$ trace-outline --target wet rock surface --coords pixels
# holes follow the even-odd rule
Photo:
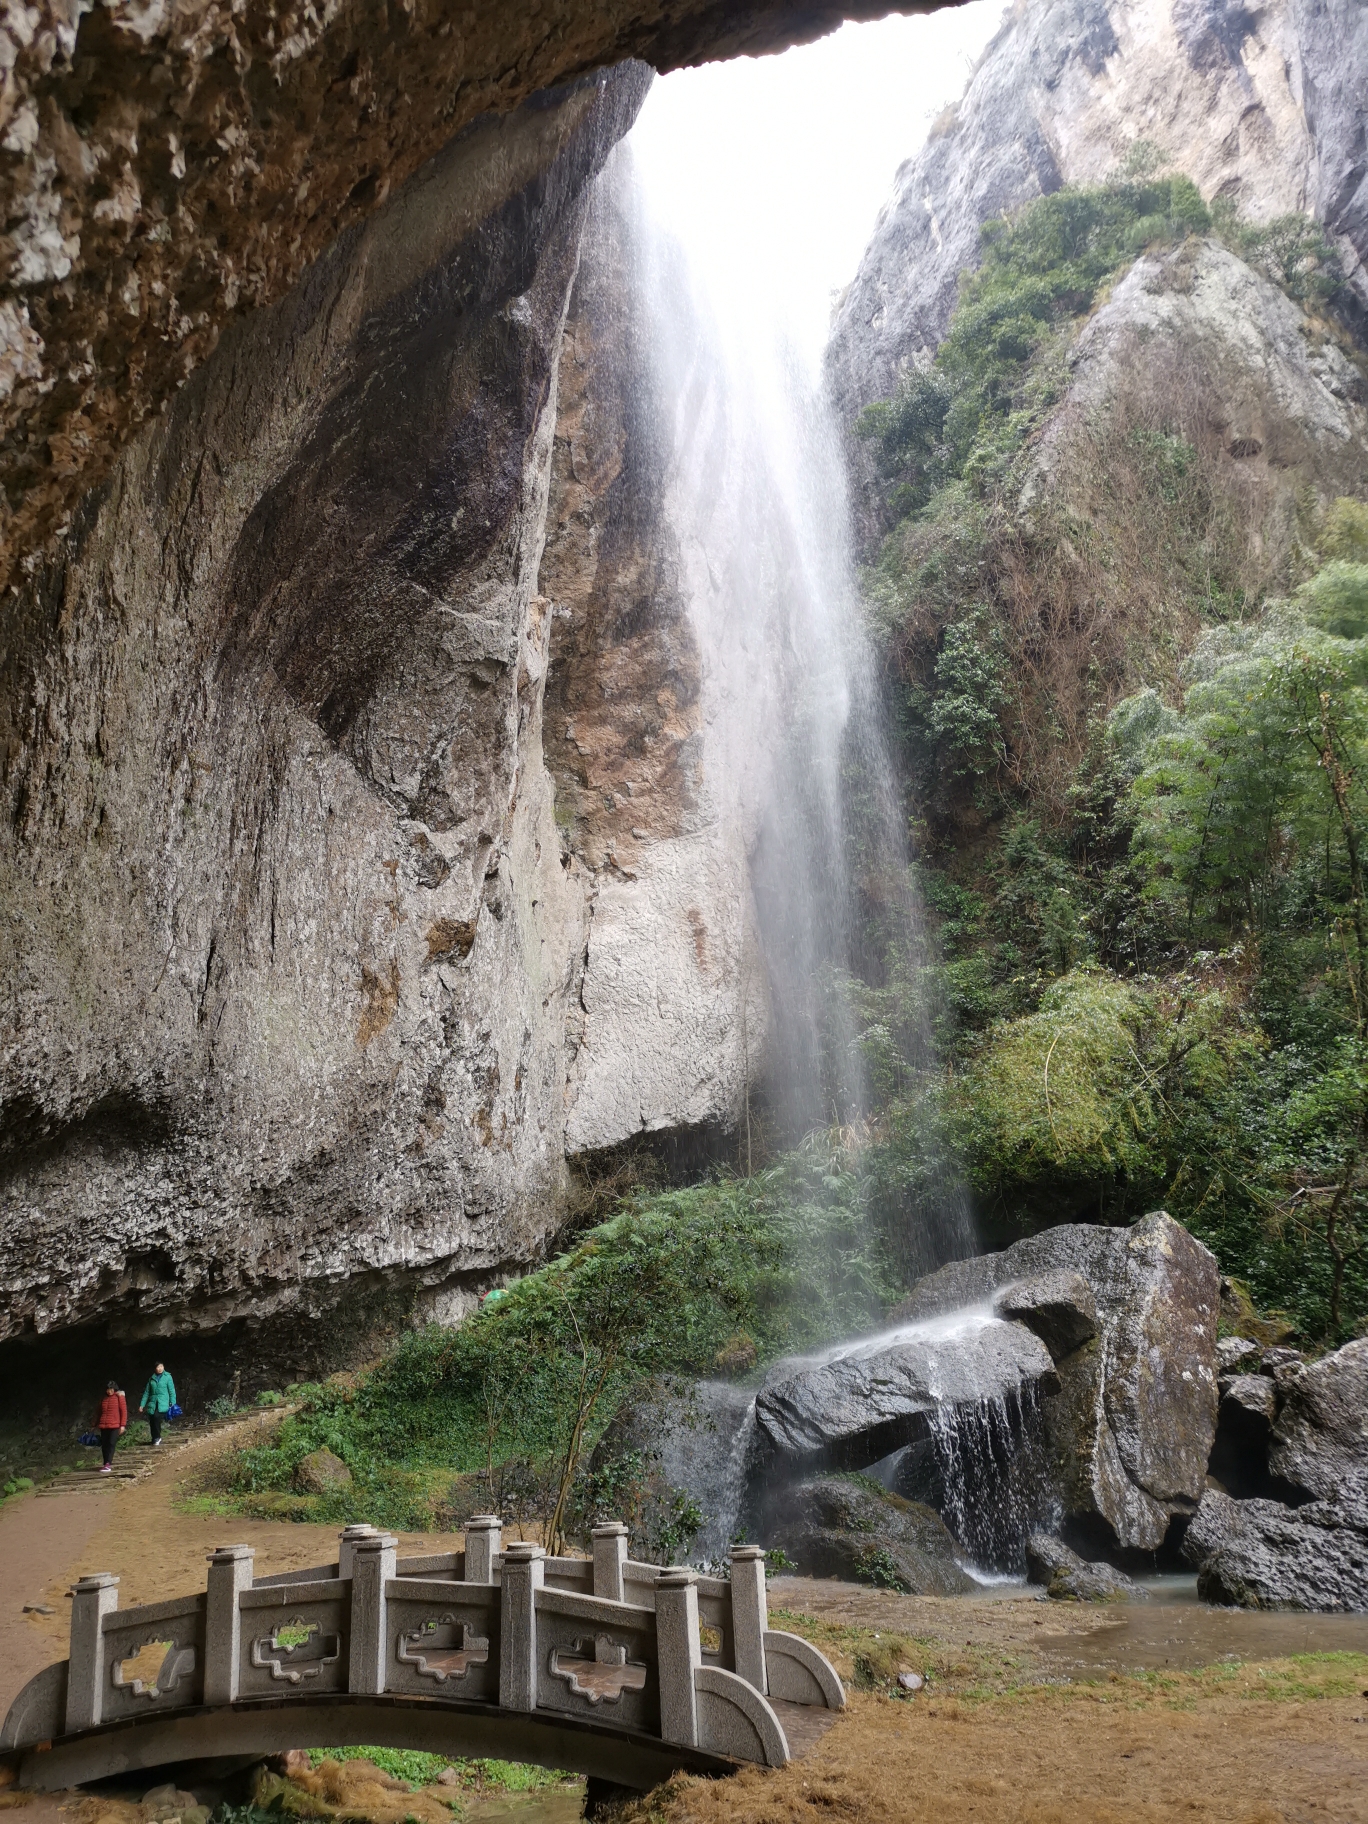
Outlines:
[[[1194,1512],[1204,1487],[1217,1416],[1216,1335],[1219,1276],[1214,1256],[1165,1213],[1158,1211],[1126,1231],[1065,1224],[1026,1239],[998,1254],[952,1263],[919,1283],[893,1315],[910,1320],[989,1301],[1004,1288],[1045,1274],[1076,1273],[1087,1282],[1095,1302],[1099,1333],[1056,1363],[1061,1389],[1043,1402],[1046,1436],[1064,1519],[1100,1529],[1101,1537],[1122,1548],[1153,1550],[1161,1546],[1173,1514]]]
[[[771,1370],[755,1404],[761,1456],[770,1464],[794,1470],[825,1466],[859,1469],[929,1434],[934,1422],[950,1423],[958,1406],[974,1409],[992,1400],[1019,1400],[1026,1388],[1055,1385],[1053,1366],[1045,1346],[1026,1327],[975,1314],[961,1323],[900,1340],[869,1339],[833,1360],[779,1363]]]
[[[955,1542],[939,1515],[932,1509],[891,1494],[866,1481],[833,1476],[816,1478],[786,1489],[766,1521],[766,1544],[783,1548],[803,1575],[837,1577],[913,1594],[950,1595],[967,1593],[977,1587],[957,1562]]]
[[[0,955],[11,997],[0,1089],[4,1117],[2,1335],[116,1321],[125,1334],[328,1317],[346,1295],[403,1292],[409,1319],[461,1310],[473,1279],[527,1255],[557,1218],[562,1181],[566,1010],[583,941],[583,894],[562,858],[540,743],[548,618],[535,589],[553,436],[556,364],[590,181],[642,101],[648,73],[638,65],[465,135],[332,249],[288,300],[241,323],[83,513],[57,561],[10,603],[3,673],[5,767],[0,882],[8,909]]]
[[[1050,1599],[1065,1601],[1115,1601],[1140,1599],[1144,1592],[1129,1578],[1104,1561],[1088,1562],[1061,1541],[1046,1534],[1031,1534],[1026,1545],[1027,1573],[1033,1581],[1043,1584]]]
[[[1355,1479],[1368,1485],[1368,1338],[1359,1338],[1313,1364],[1289,1363],[1277,1369],[1275,1379],[1278,1409],[1269,1446],[1269,1469],[1277,1478],[1308,1494],[1335,1500]]]
[[[1065,1272],[1046,1274],[1002,1288],[993,1299],[994,1312],[1005,1319],[1023,1323],[1043,1341],[1056,1363],[1096,1335],[1098,1323],[1096,1302],[1086,1278],[1078,1272]]]
[[[1334,1500],[1320,1500],[1296,1508],[1266,1499],[1237,1500],[1216,1490],[1207,1491],[1183,1541],[1183,1556],[1198,1569],[1198,1595],[1205,1601],[1242,1607],[1340,1611],[1368,1611],[1368,1476],[1346,1480]]]

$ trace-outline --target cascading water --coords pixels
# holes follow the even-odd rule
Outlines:
[[[856,1120],[869,1109],[861,1026],[851,985],[893,964],[912,981],[924,961],[925,935],[908,865],[900,797],[884,736],[877,676],[859,612],[843,449],[818,373],[786,337],[782,317],[718,273],[717,261],[663,220],[630,139],[604,178],[619,189],[636,243],[633,305],[650,325],[655,401],[667,450],[667,515],[677,544],[682,588],[703,657],[705,785],[719,829],[736,831],[745,848],[755,957],[764,979],[769,1035],[751,1051],[781,1142]],[[919,1271],[974,1249],[967,1202],[950,1195],[942,1232],[910,1250]],[[902,1061],[915,1070],[931,1061],[926,1026],[914,1002],[900,1032]]]

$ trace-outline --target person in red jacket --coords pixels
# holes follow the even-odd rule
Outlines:
[[[112,1379],[108,1384],[97,1414],[96,1427],[100,1435],[103,1460],[101,1474],[110,1474],[117,1440],[127,1428],[127,1405],[125,1395]]]

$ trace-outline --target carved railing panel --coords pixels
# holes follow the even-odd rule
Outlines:
[[[240,1603],[241,1617],[239,1696],[244,1698],[345,1691],[348,1687],[349,1587],[345,1581],[255,1587],[243,1592]]]
[[[103,1686],[99,1716],[104,1721],[194,1705],[202,1700],[204,1659],[205,1598],[202,1594],[148,1605],[106,1616],[101,1631],[100,1657]],[[161,1645],[166,1649],[160,1660],[152,1650]]]
[[[496,1586],[397,1578],[386,1584],[386,1611],[389,1648],[384,1689],[394,1693],[497,1703],[500,1638],[500,1606]]]
[[[650,1611],[544,1587],[536,1597],[537,1706],[629,1729],[658,1734],[660,1710],[655,1618]]]

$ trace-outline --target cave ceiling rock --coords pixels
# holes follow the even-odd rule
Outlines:
[[[105,477],[119,448],[184,382],[235,319],[281,299],[340,234],[376,210],[436,152],[485,114],[506,114],[535,95],[630,58],[667,70],[713,58],[768,52],[822,35],[846,19],[897,11],[885,0],[742,0],[564,0],[554,5],[414,0],[400,7],[369,0],[66,0],[16,0],[0,18],[0,459],[1,586],[69,520],[82,494]],[[474,184],[459,201],[470,208],[481,193]]]

